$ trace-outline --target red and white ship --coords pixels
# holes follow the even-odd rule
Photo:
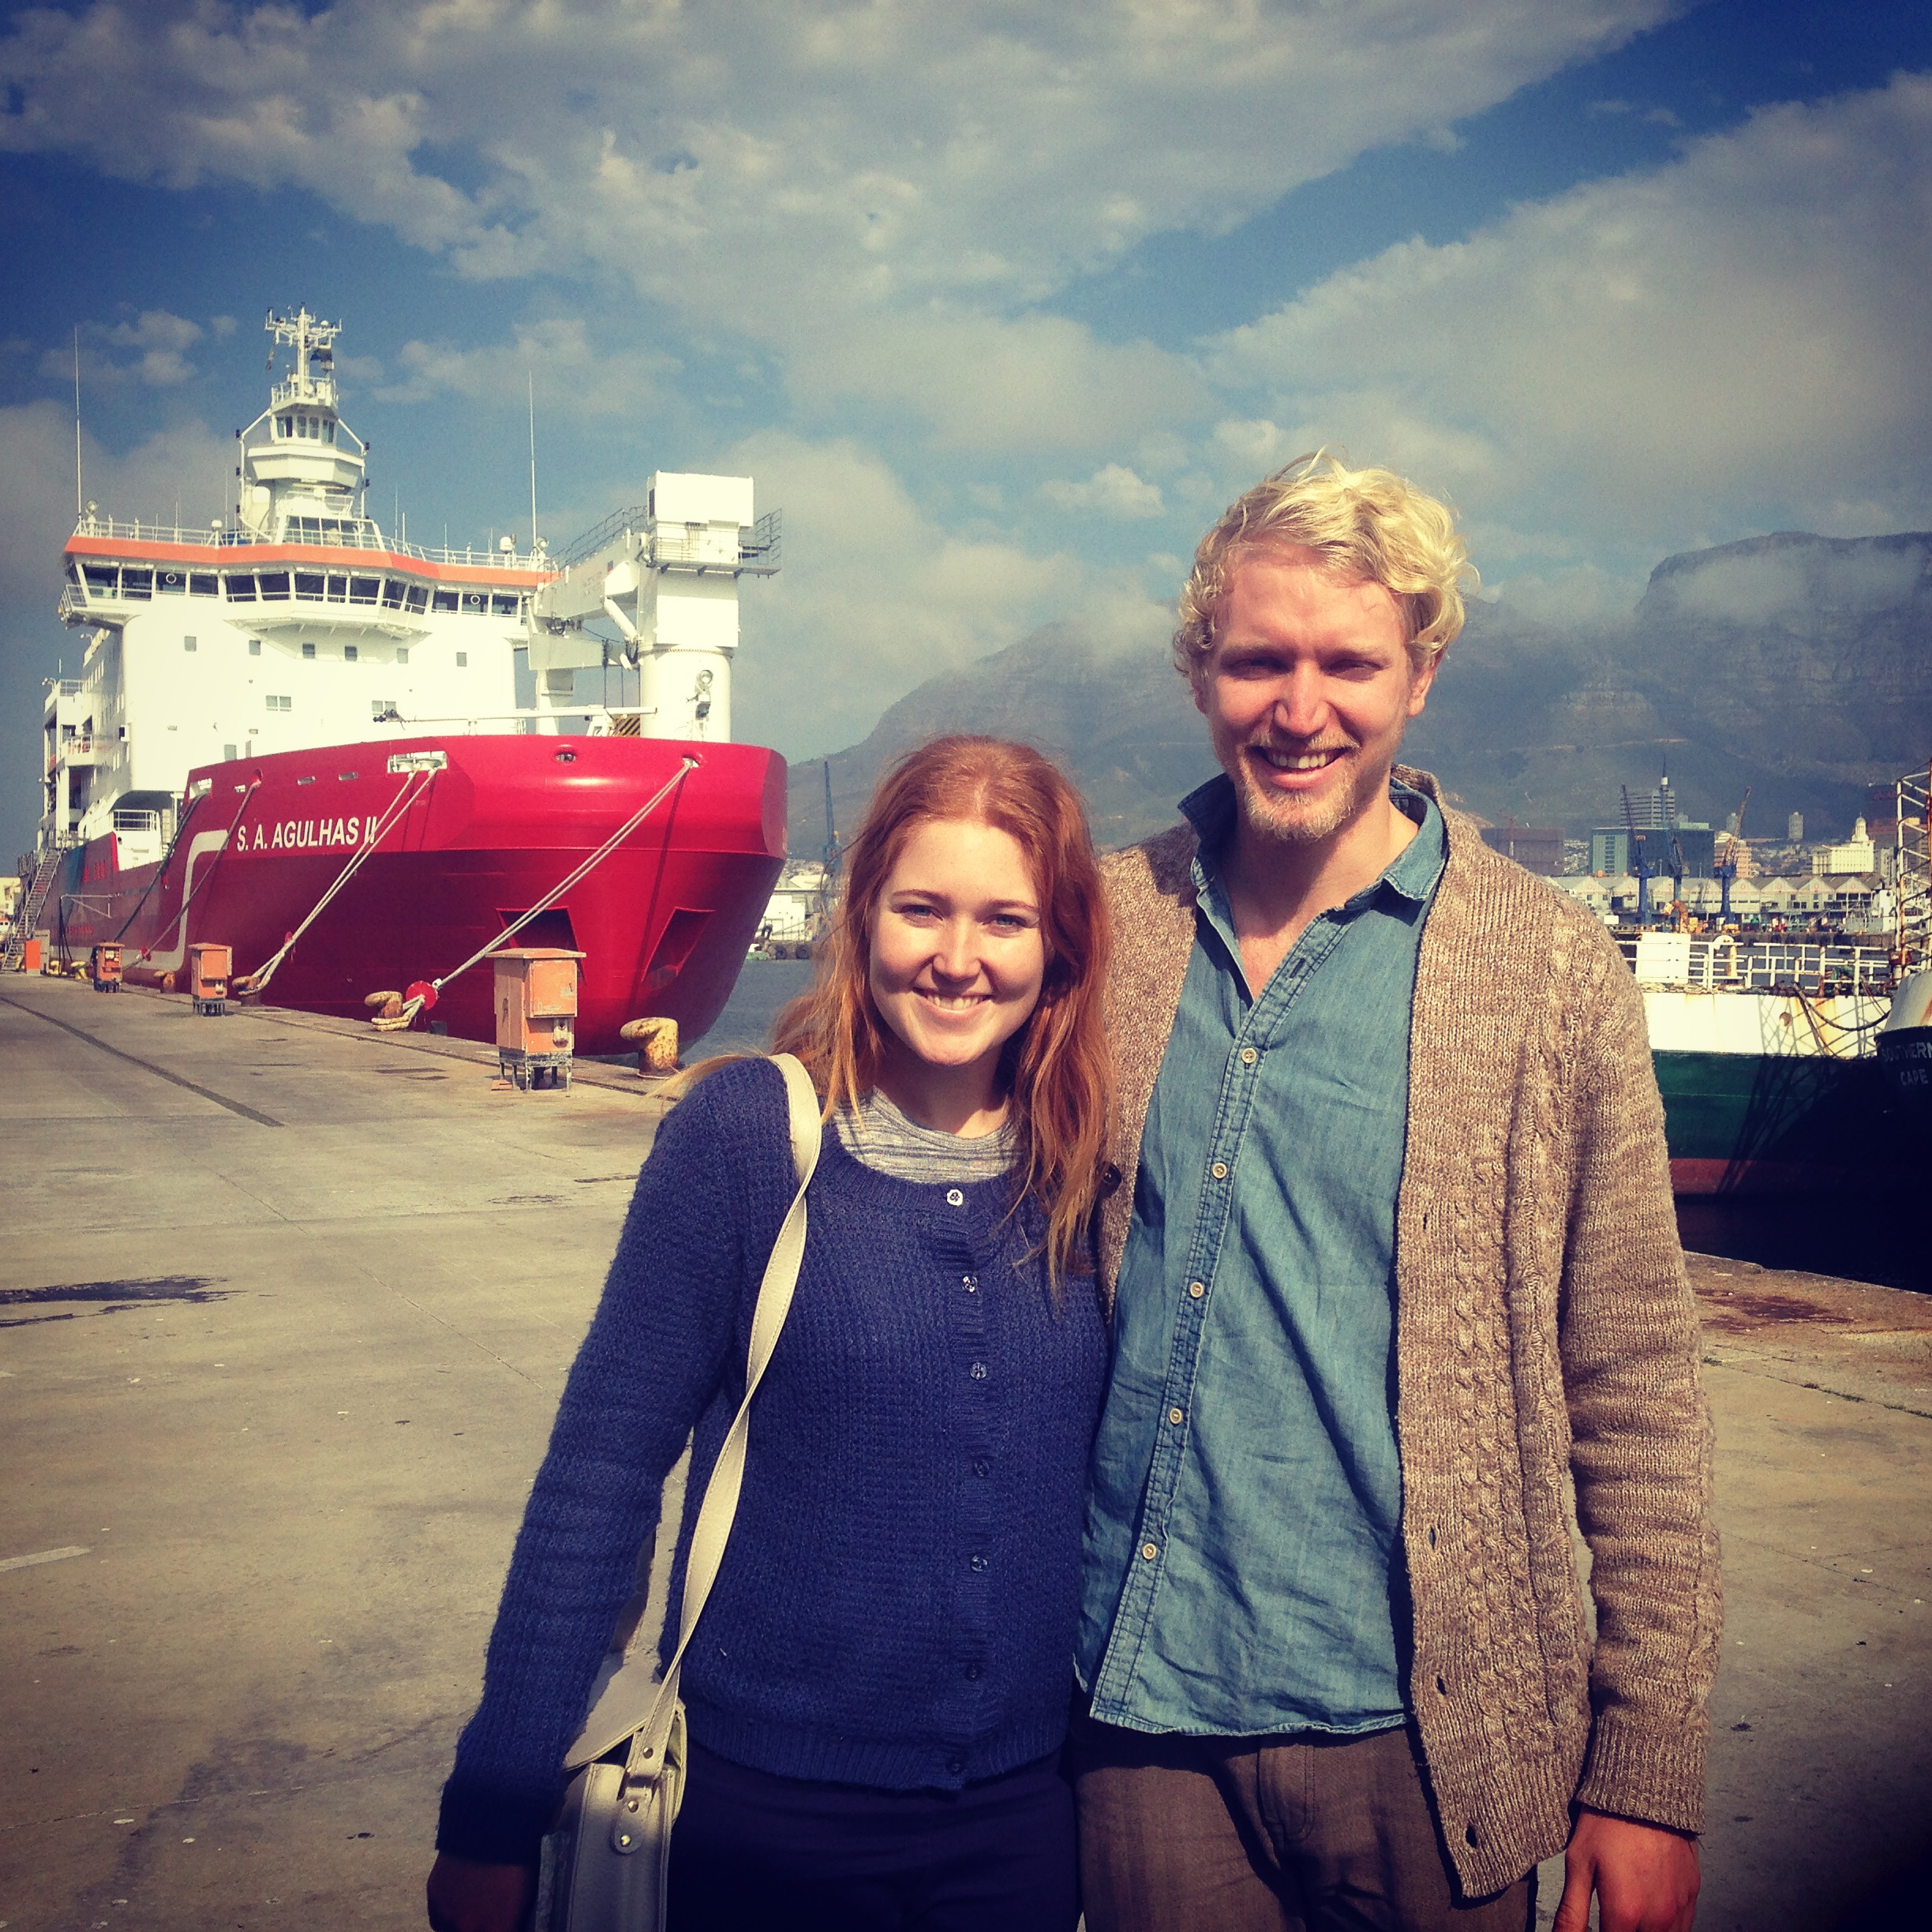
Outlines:
[[[657,473],[638,508],[619,512],[567,552],[425,549],[384,533],[366,514],[365,449],[337,414],[331,325],[301,311],[265,325],[293,358],[264,414],[239,435],[236,519],[200,532],[83,515],[66,547],[62,620],[90,633],[80,677],[51,683],[44,713],[44,812],[9,962],[36,934],[52,959],[82,960],[96,942],[119,942],[128,979],[166,985],[197,940],[230,945],[236,975],[264,975],[267,1002],[361,1017],[369,994],[438,982],[434,1017],[459,1036],[493,1037],[489,964],[458,970],[522,920],[512,942],[582,951],[578,1050],[613,1052],[626,1020],[664,1014],[691,1040],[713,1023],[730,991],[785,855],[786,766],[774,751],[728,742],[739,578],[777,569],[778,517],[753,522],[751,479]],[[575,692],[578,670],[635,672],[636,705],[587,707]],[[526,651],[535,702],[517,703],[517,650]]]

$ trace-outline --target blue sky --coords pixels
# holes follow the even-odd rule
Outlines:
[[[39,681],[80,646],[51,616],[73,499],[71,354],[80,331],[88,494],[122,515],[216,515],[237,428],[264,401],[263,312],[299,302],[341,321],[345,415],[373,444],[372,507],[423,542],[529,534],[525,378],[537,386],[542,530],[560,540],[638,496],[654,467],[747,471],[787,521],[785,571],[747,590],[736,701],[739,731],[800,757],[853,742],[912,684],[1065,618],[1129,649],[1159,650],[1184,557],[1220,504],[1264,471],[1321,440],[1402,470],[1458,504],[1491,591],[1547,618],[1626,608],[1663,554],[1780,527],[1851,534],[1930,525],[1932,9],[1733,0],[1100,0],[1082,8],[930,0],[835,6],[756,0],[346,0],[298,6],[220,0],[77,0],[62,7],[0,6],[0,838],[31,839]]]

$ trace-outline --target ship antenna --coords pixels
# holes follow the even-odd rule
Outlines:
[[[530,467],[532,537],[531,548],[534,553],[537,546],[537,496],[536,447],[534,437],[534,372],[526,366],[526,384],[529,407]]]
[[[77,522],[84,514],[82,482],[82,436],[80,365],[78,347],[78,328],[77,322],[73,332],[74,350],[73,361],[74,373],[77,497]]]

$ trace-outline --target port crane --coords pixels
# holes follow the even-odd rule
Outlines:
[[[1646,835],[1638,829],[1627,786],[1619,786],[1630,844],[1630,867],[1637,883],[1636,923],[1640,930],[1647,927],[1649,923],[1648,885],[1655,873],[1647,861]]]
[[[1728,927],[1731,920],[1731,889],[1738,872],[1738,856],[1742,848],[1744,820],[1753,787],[1747,785],[1732,828],[1729,830],[1723,857],[1712,868],[1720,884],[1720,925]]]

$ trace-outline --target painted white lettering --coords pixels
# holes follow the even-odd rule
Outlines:
[[[274,826],[271,843],[272,848],[281,849],[285,845],[284,825],[279,822]]]
[[[346,821],[346,842],[352,844],[358,842],[360,818],[353,816]]]

